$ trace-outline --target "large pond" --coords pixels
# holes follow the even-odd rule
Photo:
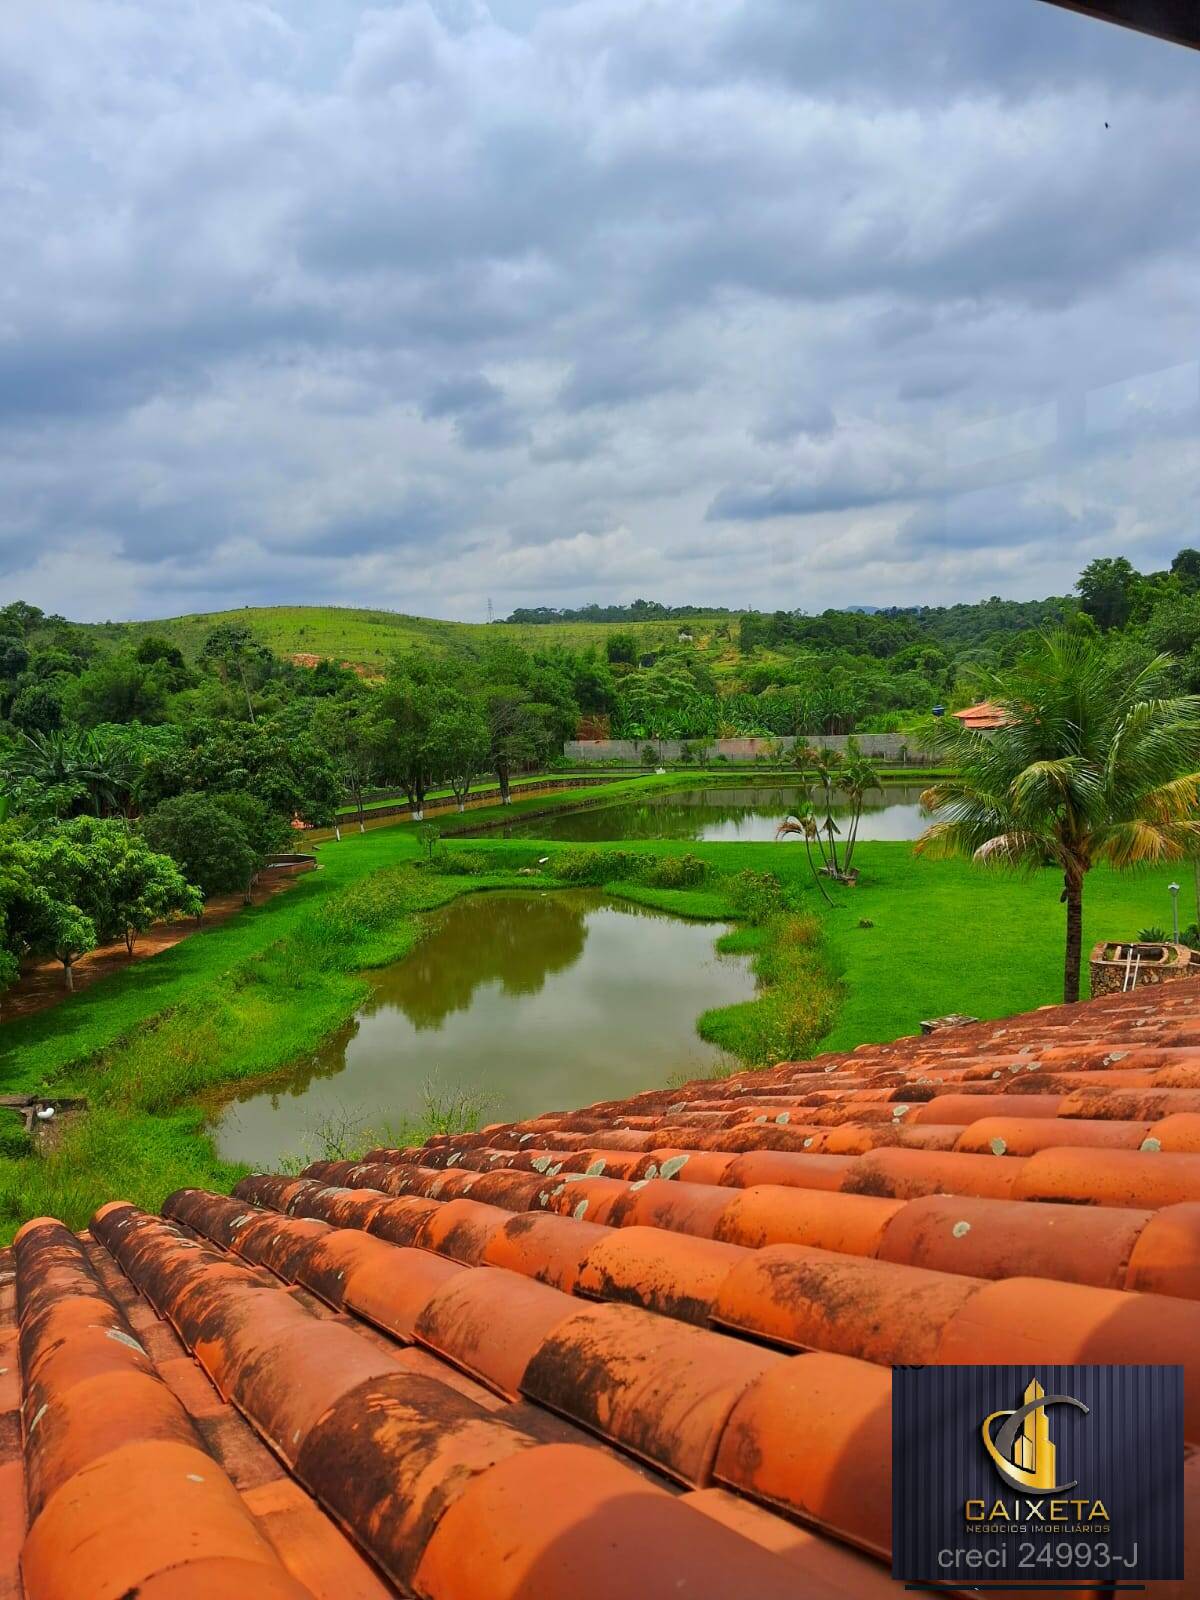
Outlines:
[[[442,1097],[458,1089],[487,1096],[487,1120],[516,1119],[634,1093],[681,1073],[685,1078],[710,1075],[728,1059],[695,1034],[695,1021],[704,1010],[752,998],[756,988],[746,958],[718,955],[713,946],[723,927],[686,921],[588,892],[506,892],[466,895],[435,916],[429,935],[408,958],[372,976],[372,994],[355,1018],[310,1057],[296,1064],[284,1085],[251,1092],[221,1108],[214,1131],[221,1156],[267,1168],[292,1155],[320,1156],[323,1131],[377,1129],[422,1115],[430,1084]]]
[[[735,786],[716,785],[664,792],[570,811],[563,810],[502,825],[504,836],[591,842],[642,839],[681,839],[703,841],[773,841],[779,824],[811,795],[817,805],[817,792],[799,784]],[[919,805],[923,785],[888,786],[867,796],[858,835],[861,840],[900,841],[916,839],[931,822]],[[835,818],[845,819],[850,811],[845,796],[838,794],[834,810]]]

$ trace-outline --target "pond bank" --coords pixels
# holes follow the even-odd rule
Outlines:
[[[275,1167],[294,1152],[315,1160],[357,1127],[363,1143],[395,1143],[388,1126],[420,1120],[429,1084],[452,1086],[491,1121],[531,1117],[546,1109],[626,1096],[651,1083],[718,1075],[740,1063],[697,1033],[696,1020],[705,1009],[753,1001],[756,985],[745,954],[719,955],[714,942],[730,925],[691,921],[594,890],[522,888],[457,899],[428,917],[421,942],[403,960],[368,974],[369,995],[345,1024],[263,1086],[243,1089],[214,1109],[214,1139],[221,1157]]]
[[[202,1097],[224,1086],[265,1080],[342,1027],[369,994],[369,970],[402,959],[422,937],[422,915],[470,892],[530,886],[520,873],[531,871],[542,852],[537,845],[473,845],[474,862],[454,861],[449,876],[418,868],[413,828],[348,836],[342,845],[322,848],[326,871],[309,875],[273,904],[252,910],[211,935],[202,933],[149,963],[75,998],[77,1005],[13,1024],[13,1035],[29,1042],[1,1087],[86,1095],[90,1109],[44,1159],[22,1154],[0,1139],[0,1236],[11,1234],[28,1215],[53,1212],[82,1227],[99,1199],[119,1192],[141,1205],[156,1206],[171,1189],[189,1184],[228,1189],[244,1169],[218,1157],[207,1133]],[[614,851],[608,892],[678,914],[732,922],[737,916],[720,874],[694,890],[629,880],[630,856]],[[743,1020],[727,1039],[704,1035],[735,1055],[761,1042]],[[751,1015],[762,1000],[744,1002],[732,1010]],[[576,1103],[593,1098],[581,1083]],[[96,1005],[107,990],[112,1005]],[[48,1026],[61,1017],[68,1027]]]

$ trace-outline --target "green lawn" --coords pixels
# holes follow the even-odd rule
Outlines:
[[[863,843],[857,848],[864,881],[824,915],[828,942],[843,964],[847,995],[838,1020],[822,1047],[840,1049],[916,1031],[920,1019],[958,1012],[992,1018],[1061,1001],[1065,916],[1060,900],[1061,876],[1049,870],[1025,878],[961,863],[917,860],[906,843]],[[1131,937],[1148,925],[1170,928],[1169,867],[1138,874],[1117,874],[1104,867],[1088,875],[1084,895],[1084,954],[1099,940]],[[1188,895],[1181,899],[1181,918],[1192,919]],[[857,927],[860,917],[875,923],[871,929]]]

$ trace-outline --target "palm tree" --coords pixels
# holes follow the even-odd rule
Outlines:
[[[957,774],[925,790],[921,803],[941,816],[917,841],[918,853],[969,856],[977,861],[1030,870],[1050,865],[1062,873],[1066,923],[1063,998],[1068,1004],[1079,998],[1082,949],[1082,906],[1085,875],[1100,861],[1121,870],[1192,857],[1200,846],[1200,821],[1196,820],[1200,778],[1200,696],[1170,696],[1167,682],[1174,662],[1162,655],[1138,671],[1110,662],[1097,639],[1066,628],[1040,637],[1010,671],[986,676],[986,696],[1004,710],[1005,724],[991,733],[971,732],[947,717],[927,741]]]
[[[844,765],[844,759],[837,750],[820,746],[815,746],[796,752],[797,763],[803,767],[811,767],[815,772],[822,792],[824,815],[817,827],[817,839],[827,875],[839,880],[845,875],[838,857],[837,838],[841,831],[833,816],[834,790]]]
[[[882,786],[877,769],[863,753],[857,741],[852,738],[847,741],[847,752],[841,778],[841,786],[850,802],[851,818],[843,862],[844,873],[850,874],[862,815],[867,794],[873,790],[881,790]]]
[[[779,826],[776,832],[776,839],[789,835],[803,836],[809,866],[817,886],[827,904],[834,904],[815,864],[812,852],[812,844],[815,839],[820,846],[820,836],[811,802],[807,799],[797,813],[790,814]]]

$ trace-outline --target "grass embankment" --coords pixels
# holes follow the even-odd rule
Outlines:
[[[459,840],[443,847],[442,870],[421,870],[415,829],[397,825],[321,847],[322,868],[282,895],[79,994],[63,1007],[7,1024],[0,1033],[0,1090],[86,1096],[87,1114],[63,1122],[56,1147],[45,1156],[21,1155],[18,1140],[0,1148],[0,1229],[8,1233],[27,1216],[49,1211],[80,1227],[100,1200],[119,1194],[151,1207],[182,1183],[228,1188],[242,1170],[218,1160],[206,1135],[200,1096],[225,1085],[270,1077],[313,1048],[352,1014],[368,991],[362,972],[405,956],[422,933],[421,914],[464,892],[529,884],[518,872],[548,855],[553,858],[538,882],[588,883],[676,914],[714,920],[759,915],[716,866],[678,868],[686,848],[599,849],[576,853],[526,840]],[[766,924],[746,934],[759,959],[764,999],[738,1008],[725,1025],[706,1017],[706,1035],[748,1061],[794,1052],[803,1045],[792,1016],[791,1050],[780,1049],[780,1018],[766,1019],[776,990],[790,980],[782,966],[771,964]],[[546,803],[541,797],[493,811],[505,819]],[[561,880],[546,876],[566,857],[569,863]]]
[[[856,861],[863,881],[827,908],[815,890],[801,844],[660,841],[590,846],[585,852],[528,839],[455,838],[443,872],[418,872],[415,829],[399,824],[321,847],[322,869],[280,896],[74,997],[68,1004],[0,1028],[0,1092],[85,1093],[93,1109],[63,1126],[56,1151],[43,1158],[0,1154],[0,1237],[29,1215],[50,1211],[81,1227],[97,1203],[119,1194],[151,1207],[181,1183],[227,1188],[241,1171],[215,1158],[196,1097],[219,1085],[269,1076],[312,1047],[350,1015],[364,996],[363,969],[402,957],[421,933],[420,913],[472,889],[528,883],[515,872],[548,855],[558,871],[564,854],[590,858],[581,880],[676,914],[736,922],[723,947],[752,954],[765,989],[756,1001],[705,1014],[699,1025],[704,1036],[746,1061],[773,1059],[914,1032],[920,1019],[957,1010],[990,1018],[1056,1001],[1061,993],[1063,919],[1057,875],[1045,871],[1026,879],[914,858],[910,844],[861,843]],[[1169,870],[1136,876],[1092,872],[1085,893],[1085,946],[1167,920]],[[549,808],[542,796],[490,811],[498,821]],[[764,872],[780,880],[781,895],[762,882]],[[475,827],[490,814],[480,810],[462,821]],[[609,798],[625,784],[594,791]],[[578,804],[579,790],[559,802]]]
[[[834,905],[827,906],[814,887],[801,842],[715,843],[640,840],[635,843],[597,844],[589,848],[664,857],[692,854],[722,875],[704,890],[704,915],[719,918],[738,916],[722,884],[743,871],[776,875],[797,905],[819,922],[824,938],[823,957],[842,982],[843,1000],[816,1045],[821,1049],[845,1049],[914,1032],[923,1019],[957,1011],[990,1019],[1061,1001],[1064,928],[1060,875],[1051,869],[1021,876],[958,861],[937,862],[916,857],[907,842],[860,842],[854,859],[862,878],[855,890],[829,888]],[[1180,871],[1170,866],[1122,875],[1102,867],[1088,874],[1084,894],[1084,955],[1100,940],[1129,938],[1148,925],[1170,926],[1170,897],[1166,887]],[[553,842],[464,839],[454,842],[456,852],[485,849],[497,864],[507,850],[532,846],[542,856],[562,847]],[[743,925],[731,938],[733,948],[762,950],[769,961],[777,943],[771,932]],[[656,900],[663,908],[688,914],[685,904]],[[1180,920],[1191,920],[1192,908],[1185,903]]]
[[[90,1105],[86,1114],[65,1121],[57,1146],[47,1156],[0,1159],[0,1224],[10,1227],[24,1216],[48,1211],[80,1226],[106,1192],[156,1205],[173,1188],[189,1182],[227,1188],[242,1171],[218,1159],[203,1132],[204,1116],[196,1097],[220,1085],[268,1075],[311,1048],[349,1016],[367,993],[362,970],[403,957],[421,935],[420,912],[442,903],[459,890],[404,866],[391,866],[309,901],[273,926],[274,940],[225,966],[219,933],[187,942],[210,945],[169,988],[183,990],[170,1003],[83,1059],[71,1051],[45,1077],[59,1093],[84,1093]]]

